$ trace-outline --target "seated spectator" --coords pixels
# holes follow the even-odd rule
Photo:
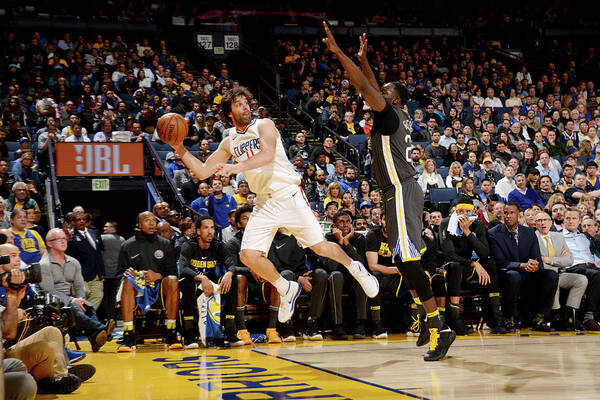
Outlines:
[[[114,319],[109,320],[106,325],[99,322],[92,304],[85,301],[85,285],[81,271],[81,266],[75,258],[65,254],[68,243],[66,235],[62,229],[54,228],[46,235],[49,251],[47,255],[43,257],[40,263],[42,274],[42,280],[39,284],[40,288],[45,292],[56,296],[72,308],[75,316],[76,327],[82,330],[88,335],[93,351],[97,352],[107,341],[112,339],[111,335],[115,325]]]
[[[205,296],[213,295],[215,285],[219,282],[219,291],[221,295],[221,315],[225,316],[224,321],[226,339],[232,343],[237,342],[235,326],[235,315],[238,291],[237,286],[237,279],[233,271],[228,270],[220,277],[218,266],[223,266],[226,254],[222,242],[215,238],[215,224],[210,216],[202,216],[196,222],[196,237],[182,244],[179,262],[179,268],[183,277],[180,284],[182,308],[184,317],[184,348],[198,348],[198,333],[197,328],[198,324],[194,317],[197,313],[196,309],[197,299],[199,295],[197,282],[200,282],[200,287]]]
[[[493,169],[493,159],[488,154],[487,156],[485,152],[481,154],[483,157],[480,168],[479,170],[475,172],[474,178],[476,186],[481,186],[484,180],[486,179],[490,181],[492,187],[496,186],[496,185],[502,178],[501,174]]]
[[[237,190],[238,188],[237,193],[233,196],[236,202],[238,207],[240,207],[246,203],[247,197],[249,193],[249,186],[247,182],[248,181],[243,180],[239,182],[238,181]]]
[[[424,170],[421,176],[418,178],[418,182],[422,189],[425,194],[429,194],[429,190],[432,188],[444,188],[445,186],[443,179],[437,172],[437,167],[435,161],[431,160],[425,161],[424,166]]]
[[[327,258],[315,257],[308,257],[313,260],[312,265],[324,270],[329,274],[328,279],[331,283],[331,309],[336,311],[332,313],[333,323],[332,339],[337,340],[347,340],[348,336],[342,326],[343,320],[342,293],[349,291],[355,302],[357,320],[352,337],[358,339],[366,339],[366,313],[367,297],[359,283],[351,276],[343,266]],[[365,241],[363,236],[355,233],[352,227],[350,214],[343,210],[337,212],[333,217],[333,224],[330,232],[326,233],[326,240],[338,243],[342,248],[352,259],[364,261],[365,247]]]
[[[335,157],[333,151],[335,148],[335,143],[332,137],[328,136],[328,137],[324,138],[322,147],[318,147],[314,149],[311,155],[311,159],[318,164],[331,164],[335,161]],[[320,155],[325,155],[325,159],[319,162],[318,157]]]
[[[490,245],[491,255],[500,271],[500,278],[504,283],[503,299],[504,305],[503,310],[508,319],[508,327],[514,330],[518,315],[518,299],[521,298],[521,304],[526,311],[533,313],[533,330],[551,331],[547,321],[551,314],[552,306],[558,283],[558,275],[556,271],[544,269],[537,238],[533,229],[519,224],[519,218],[520,208],[515,203],[508,203],[504,210],[504,223],[496,226],[488,231],[488,241]],[[522,318],[527,319],[529,314],[520,314]]]
[[[538,193],[533,189],[527,187],[527,182],[526,178],[524,174],[518,173],[515,178],[516,188],[510,192],[507,198],[508,202],[516,203],[521,209],[526,210],[533,206],[533,204],[539,204],[543,210],[545,204]]]
[[[358,200],[358,195],[360,183],[356,178],[357,178],[356,174],[356,170],[352,167],[347,167],[345,170],[344,179],[339,182],[341,189],[342,193],[349,192],[354,200]]]
[[[339,183],[345,179],[345,174],[346,168],[344,164],[343,160],[339,159],[341,160],[337,160],[333,163],[334,165],[334,173],[328,176],[328,181],[329,183],[333,182],[337,182]]]
[[[577,172],[573,178],[574,186],[565,191],[564,195],[566,200],[570,205],[575,206],[583,196],[585,194],[587,194],[595,199],[600,198],[600,190],[595,190],[590,186],[586,184],[586,177],[585,173],[581,172]]]
[[[414,168],[415,172],[414,178],[417,179],[422,173],[424,168],[424,164],[420,161],[421,156],[421,152],[419,148],[415,147],[410,150],[410,165]]]
[[[583,322],[585,330],[600,331],[600,324],[595,320],[594,315],[600,305],[600,254],[596,245],[583,233],[579,229],[581,218],[579,211],[574,208],[568,208],[566,212],[564,228],[562,232],[566,243],[573,257],[572,265],[566,268],[567,273],[568,272],[587,276],[588,282],[584,312]]]
[[[174,172],[178,170],[182,170],[186,168],[182,160],[180,155],[176,152],[174,152],[174,158],[172,162],[168,165],[166,169],[169,176],[173,179],[174,177]]]
[[[462,285],[468,281],[471,276],[477,275],[479,284],[483,287],[488,294],[490,300],[492,313],[489,323],[494,333],[507,333],[500,309],[500,291],[498,274],[495,263],[490,257],[490,252],[484,224],[471,217],[475,217],[475,209],[470,198],[464,196],[460,196],[454,213],[442,221],[440,226],[441,250],[444,260],[450,263],[446,265],[447,294],[449,298],[449,307],[447,311],[447,323],[458,335],[467,335],[473,331],[472,327],[466,325],[459,315]]]
[[[351,111],[347,111],[344,115],[344,122],[338,125],[336,133],[343,139],[348,140],[349,135],[359,135],[364,134],[363,128],[358,124],[354,123],[354,115]]]
[[[223,193],[221,180],[214,178],[211,184],[212,188],[212,194],[205,199],[206,208],[208,209],[209,214],[213,219],[216,230],[218,234],[222,229],[229,227],[229,214],[231,210],[235,210],[237,207],[237,203],[233,196]]]
[[[31,180],[37,185],[41,184],[40,183],[38,171],[38,165],[34,162],[33,157],[33,153],[30,151],[26,151],[21,154],[20,160],[14,163],[11,170],[11,174],[16,177],[17,181],[25,182]]]
[[[504,174],[504,178],[500,179],[497,183],[495,187],[495,194],[501,198],[506,201],[508,199],[508,195],[516,188],[516,184],[514,180],[515,171],[516,172],[512,166],[509,165],[505,167]]]
[[[322,206],[327,195],[328,189],[328,185],[326,182],[326,178],[325,171],[321,170],[315,170],[315,177],[314,181],[310,182],[309,186],[306,191],[305,194],[307,198],[312,209],[316,209],[321,212],[323,210]]]
[[[333,182],[328,185],[327,195],[323,203],[323,207],[325,210],[330,202],[334,202],[337,206],[337,208],[341,208],[341,198],[342,192],[341,185],[337,182]]]
[[[597,177],[598,165],[593,161],[591,161],[586,164],[585,173],[586,171],[586,190],[588,187],[592,190],[596,190],[600,189],[600,178]]]
[[[509,162],[512,157],[511,153],[507,146],[507,142],[499,140],[496,144],[496,150],[493,154],[493,158],[505,165],[508,165]]]
[[[81,125],[81,121],[77,114],[71,114],[69,117],[69,124],[63,128],[60,135],[61,137],[61,141],[66,141],[67,138],[75,134],[75,124],[79,124],[81,128],[81,134],[86,137],[87,137],[87,130],[83,127]]]
[[[562,141],[557,140],[557,136],[555,130],[549,130],[546,140],[544,141],[544,145],[548,150],[550,156],[552,157],[559,156],[563,157],[567,155],[567,149]]]
[[[114,127],[112,121],[108,119],[104,119],[106,120],[103,120],[101,126],[102,126],[102,130],[94,134],[93,141],[96,142],[108,142],[112,141],[112,133],[114,129]]]
[[[539,188],[537,191],[540,197],[545,204],[547,204],[551,196],[556,193],[554,186],[550,177],[549,176],[545,176],[540,178],[539,183]]]
[[[474,178],[475,174],[480,168],[480,167],[477,161],[477,155],[476,153],[472,151],[468,151],[467,154],[467,159],[462,166],[464,176]]]
[[[478,194],[474,192],[475,188],[474,182],[472,178],[466,178],[463,182],[460,192],[461,194],[470,198],[476,210],[480,208],[484,204],[481,198]],[[489,185],[487,187],[491,189]],[[490,194],[488,191],[488,195]]]
[[[43,240],[37,231],[26,229],[27,219],[26,211],[22,209],[14,210],[11,215],[11,222],[12,226],[10,230],[13,233],[15,246],[17,246],[21,252],[20,257],[23,262],[29,265],[29,264],[38,263],[47,253],[46,246]]]
[[[537,169],[540,173],[540,176],[550,176],[554,185],[558,184],[560,179],[559,175],[560,173],[550,162],[551,160],[548,152],[544,152],[540,151],[538,164]]]
[[[559,278],[557,290],[555,294],[552,309],[555,314],[553,317],[553,323],[559,322],[564,329],[575,330],[577,326],[577,311],[580,306],[582,298],[588,285],[588,280],[585,275],[565,271],[573,265],[573,257],[565,241],[563,234],[559,232],[550,232],[552,221],[549,215],[545,212],[540,212],[535,216],[537,232],[536,233],[543,263],[545,269],[555,270],[558,274]],[[560,302],[560,289],[568,289],[569,292],[565,307],[566,311],[562,316],[559,312],[561,307]]]
[[[143,212],[138,215],[136,233],[122,244],[119,260],[119,273],[124,275],[120,300],[123,319],[123,339],[116,352],[130,352],[136,349],[136,340],[133,322],[134,312],[137,301],[141,302],[140,306],[144,309],[150,308],[155,302],[166,306],[167,315],[165,323],[166,330],[165,337],[165,343],[171,349],[181,349],[182,345],[178,340],[176,330],[176,321],[179,305],[179,292],[177,276],[177,267],[173,252],[173,246],[165,239],[156,234],[156,219],[151,212]],[[143,296],[138,296],[139,292]]]
[[[464,180],[464,175],[462,167],[459,162],[456,161],[450,164],[449,173],[447,177],[446,176],[445,186],[449,188],[452,187],[458,188],[462,187]]]
[[[439,144],[443,147],[449,150],[451,144],[456,144],[456,140],[453,135],[453,131],[451,127],[446,127],[443,132],[443,135],[440,140]],[[433,141],[433,136],[432,139]]]
[[[307,132],[304,130],[299,131],[301,132],[296,133],[295,138],[295,143],[290,146],[287,153],[289,159],[293,159],[298,155],[300,155],[304,161],[308,161],[310,156],[312,153],[313,149],[306,141]]]
[[[91,142],[90,138],[88,136],[84,131],[83,133],[83,128],[81,124],[77,122],[72,126],[72,134],[64,139],[65,142]]]

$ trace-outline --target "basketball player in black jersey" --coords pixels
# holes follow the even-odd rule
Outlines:
[[[389,248],[392,252],[392,257],[398,269],[411,288],[411,292],[416,304],[423,307],[427,315],[430,337],[430,348],[424,357],[424,361],[438,361],[444,357],[457,335],[441,321],[429,280],[420,263],[421,256],[427,249],[421,235],[421,217],[423,209],[423,192],[413,177],[415,172],[409,161],[411,119],[403,109],[408,100],[408,89],[400,82],[387,83],[380,89],[368,63],[366,52],[367,48],[366,35],[362,36],[359,54],[360,68],[339,48],[326,22],[323,22],[326,36],[323,41],[331,52],[335,54],[350,77],[350,81],[374,111],[374,122],[369,141],[373,173],[378,185],[382,191],[382,201],[386,209],[386,217]]]

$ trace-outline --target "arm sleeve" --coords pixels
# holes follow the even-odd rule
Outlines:
[[[79,298],[85,298],[86,294],[85,283],[82,275],[81,264],[75,259],[74,258],[74,262],[76,266],[76,272],[74,282],[73,284],[74,288],[74,297]]]
[[[487,259],[490,255],[490,250],[488,242],[484,225],[481,223],[476,223],[476,227],[472,231],[471,235],[467,238],[470,244],[474,249],[474,250],[481,259]]]
[[[448,261],[454,262],[466,265],[470,265],[471,259],[462,256],[457,253],[454,245],[453,238],[447,231],[447,223],[443,223],[445,224],[440,225],[441,245],[441,249],[444,255],[444,259]],[[465,240],[462,236],[459,240]]]
[[[496,262],[499,269],[505,268],[510,270],[519,268],[520,263],[517,261],[509,261],[505,256],[501,248],[499,247],[497,237],[494,237],[494,235],[488,235],[488,242],[490,246],[490,252],[492,257]]]
[[[374,121],[373,128],[380,134],[388,136],[394,134],[398,128],[400,122],[398,116],[392,107],[387,103],[385,107],[381,112],[374,111]]]
[[[179,261],[179,266],[182,276],[193,279],[198,273],[191,267],[190,263],[190,259],[192,256],[192,249],[191,245],[187,242],[182,245],[181,249]]]
[[[243,266],[239,260],[239,249],[233,242],[234,238],[223,246],[225,255],[224,262],[226,270],[231,272],[235,274],[245,275],[249,275],[249,268]]]
[[[379,242],[377,239],[377,235],[375,231],[369,231],[366,236],[365,243],[365,251],[368,252],[378,252],[379,250]]]
[[[178,275],[177,267],[177,263],[175,258],[174,249],[173,245],[169,242],[165,247],[165,251],[166,255],[165,260],[165,268],[164,272],[163,277],[169,276],[171,275],[177,277]]]
[[[118,264],[118,275],[123,275],[123,273],[132,266],[129,263],[129,258],[127,254],[126,246],[122,245],[119,253]],[[67,250],[67,254],[69,254],[68,252]]]

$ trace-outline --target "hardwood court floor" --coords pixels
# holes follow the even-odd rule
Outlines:
[[[64,396],[39,396],[40,399],[229,399],[257,400],[262,399],[367,399],[381,400],[394,399],[528,399],[600,399],[600,335],[589,333],[578,335],[570,333],[540,334],[524,332],[512,336],[476,335],[458,338],[444,361],[427,364],[421,359],[427,348],[416,348],[413,337],[394,335],[386,341],[365,340],[344,342],[327,340],[321,343],[299,341],[295,344],[272,345],[260,344],[252,347],[221,350],[203,349],[168,352],[159,342],[142,346],[133,354],[115,354],[115,343],[108,344],[98,353],[89,353],[84,361],[97,367],[97,374],[73,394]]]

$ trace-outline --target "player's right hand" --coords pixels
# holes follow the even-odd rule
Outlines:
[[[327,37],[322,39],[323,43],[327,46],[328,50],[334,53],[336,53],[341,50],[340,49],[336,42],[334,37],[328,26],[327,22],[323,20],[323,24],[325,32]]]

